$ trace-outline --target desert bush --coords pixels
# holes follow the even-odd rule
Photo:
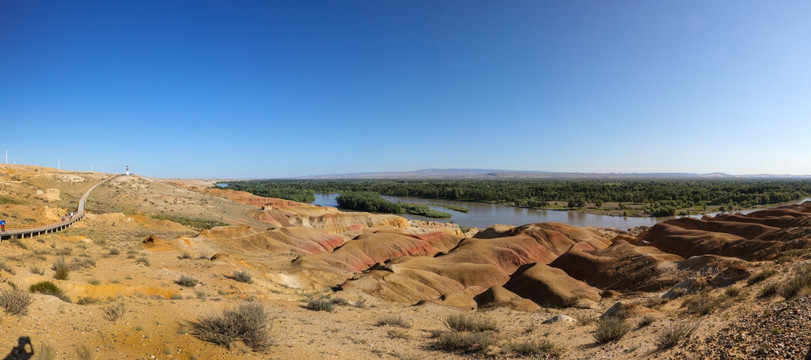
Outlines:
[[[707,292],[702,292],[696,294],[684,301],[683,305],[681,306],[685,307],[687,312],[691,314],[706,315],[712,312],[716,308],[720,305],[720,302],[710,294]]]
[[[4,289],[0,290],[0,305],[9,315],[24,315],[27,311],[28,306],[34,301],[30,295],[30,294],[20,289],[13,288],[11,289]]]
[[[112,322],[116,322],[118,320],[123,317],[126,312],[126,307],[122,302],[117,304],[109,305],[103,309],[103,315],[105,319]]]
[[[80,305],[84,305],[101,304],[101,300],[97,298],[91,297],[79,297],[77,300],[76,304]]]
[[[579,313],[574,315],[574,319],[576,320],[578,324],[584,325],[588,325],[595,322],[597,319],[597,317],[591,314],[587,313]]]
[[[13,268],[12,268],[3,262],[0,262],[0,271],[2,271],[4,270],[10,274],[15,275],[16,273]]]
[[[68,256],[72,254],[73,249],[70,247],[66,247],[56,250],[56,254],[62,256]]]
[[[245,283],[252,283],[253,281],[251,275],[246,272],[242,271],[234,271],[233,276],[231,277],[233,280]]]
[[[36,360],[54,360],[56,357],[56,351],[51,344],[41,344],[39,350],[37,354]]]
[[[143,264],[143,265],[148,267],[151,264],[148,258],[141,256],[143,257],[139,257],[136,261],[136,264]]]
[[[770,269],[766,269],[751,277],[747,280],[747,284],[750,286],[763,281],[764,280],[770,277],[775,273],[774,271]]]
[[[179,279],[175,281],[176,284],[187,287],[193,287],[197,285],[198,284],[198,280],[188,276],[183,275]]]
[[[349,305],[349,301],[341,297],[333,297],[335,298],[330,298],[329,300],[332,304],[340,306],[345,306]]]
[[[413,325],[400,315],[392,315],[386,316],[381,318],[377,320],[376,325],[379,326],[396,326],[404,328],[409,328]]]
[[[56,271],[54,272],[54,278],[60,280],[66,280],[69,275],[69,267],[64,257],[61,257],[56,259],[52,265],[52,270]]]
[[[786,299],[791,299],[801,294],[811,292],[811,267],[807,267],[807,268],[800,270],[800,272],[777,288],[777,294],[778,294]]]
[[[316,311],[323,311],[332,312],[334,309],[334,304],[326,299],[312,299],[306,304],[305,308]]]
[[[225,346],[230,349],[231,343],[240,340],[255,351],[265,350],[273,343],[268,333],[270,325],[267,314],[261,304],[245,303],[235,309],[223,311],[222,315],[214,315],[202,318],[190,323],[192,335],[202,340]]]
[[[78,359],[83,360],[90,360],[94,358],[93,353],[91,349],[84,345],[83,345],[76,347],[76,351]]]
[[[538,341],[521,342],[510,344],[509,349],[514,353],[523,357],[556,358],[563,356],[564,351],[562,347],[558,346],[546,339],[542,339]]]
[[[32,265],[29,269],[32,274],[44,275],[44,269],[43,269],[40,267],[39,267]]]
[[[25,250],[28,250],[28,246],[23,243],[22,242],[20,239],[16,238],[12,238],[10,241],[11,244],[19,247]]]
[[[78,259],[74,258],[69,265],[69,269],[73,271],[82,269],[87,268],[95,267],[97,265],[96,264],[95,260],[87,258],[88,259]]]
[[[649,315],[644,317],[637,323],[637,326],[638,328],[642,328],[647,326],[651,324],[655,321],[655,317]]]
[[[466,353],[485,352],[491,346],[495,344],[491,334],[479,332],[469,332],[445,331],[440,334],[432,345],[433,348],[441,351]]]
[[[774,282],[768,284],[763,288],[759,294],[760,299],[761,298],[766,298],[771,297],[777,294],[777,291],[779,287],[780,287],[778,283]]]
[[[396,339],[406,339],[410,338],[407,331],[402,329],[396,328],[392,328],[387,331],[387,334],[389,338]]]
[[[741,288],[737,287],[729,286],[731,287],[726,288],[724,292],[725,295],[730,298],[734,298],[740,295],[741,295]]]
[[[29,287],[29,291],[33,293],[39,293],[45,295],[49,295],[54,296],[66,302],[70,302],[70,300],[64,293],[57,285],[50,281],[44,281],[33,284]]]
[[[631,330],[631,326],[624,319],[612,316],[602,317],[597,323],[597,326],[593,335],[594,339],[600,344],[619,340]]]
[[[684,321],[671,323],[671,325],[662,330],[658,331],[655,338],[655,342],[657,349],[661,350],[673,347],[675,346],[683,339],[689,338],[698,327],[699,323],[692,323]]]
[[[364,308],[367,306],[366,301],[367,300],[361,297],[358,297],[358,298],[353,304],[354,307],[359,308]]]
[[[182,259],[180,260],[187,259],[192,259],[191,255],[187,252],[185,252],[178,256],[178,259]]]
[[[111,248],[113,249],[110,249],[108,254],[111,256],[116,256],[120,254],[120,250],[116,248]]]
[[[475,332],[492,331],[496,331],[496,325],[492,321],[484,319],[478,319],[462,314],[455,314],[447,317],[444,322],[449,329],[457,331],[470,331]]]

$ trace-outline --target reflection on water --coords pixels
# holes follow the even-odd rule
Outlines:
[[[424,204],[429,204],[432,209],[453,214],[451,219],[435,219],[412,215],[402,215],[409,219],[427,220],[445,222],[452,221],[460,225],[484,228],[497,224],[503,224],[517,226],[530,223],[551,222],[559,222],[577,226],[614,227],[620,229],[627,229],[638,226],[652,226],[658,221],[654,218],[646,217],[625,217],[590,214],[578,212],[531,209],[514,207],[495,204],[464,202],[444,200],[435,200],[388,196],[382,196],[387,200],[395,202],[406,202]],[[315,194],[315,200],[312,204],[337,207],[336,194]],[[464,207],[471,210],[467,213],[455,211],[437,205],[452,205]]]

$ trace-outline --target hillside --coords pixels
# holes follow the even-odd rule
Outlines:
[[[769,358],[802,359],[811,348],[811,202],[753,212],[695,219],[674,219],[631,232],[548,223],[471,229],[464,234],[455,224],[410,221],[395,215],[349,212],[210,187],[210,183],[121,176],[102,185],[90,194],[86,218],[62,232],[0,242],[0,348],[8,352],[29,340],[36,355],[54,353],[51,358],[140,359],[318,359],[607,358]],[[74,207],[80,195],[105,176],[90,172],[78,173],[31,166],[0,165],[0,216],[9,223],[42,224],[56,221]],[[250,334],[238,339],[212,335],[220,324],[202,319],[242,307],[226,314],[243,317],[227,326]],[[665,347],[663,335],[679,329],[693,331]],[[606,343],[605,329],[623,330],[628,332]],[[30,296],[30,306],[15,306],[14,300]],[[466,324],[483,330],[455,330]],[[258,306],[264,310],[268,322],[262,322]]]

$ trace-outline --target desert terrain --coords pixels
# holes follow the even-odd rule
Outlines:
[[[761,210],[746,215],[726,214],[699,219],[681,218],[627,231],[601,228],[581,228],[558,223],[500,226],[462,231],[454,224],[413,221],[394,215],[350,212],[215,188],[205,181],[159,180],[133,175],[116,177],[95,189],[88,199],[86,217],[62,232],[0,242],[0,350],[11,359],[458,359],[470,358],[659,359],[804,359],[811,348],[811,202]],[[10,224],[51,224],[75,209],[79,198],[93,185],[114,175],[18,165],[0,165],[0,217]]]

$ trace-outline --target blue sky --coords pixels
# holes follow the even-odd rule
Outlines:
[[[4,1],[0,2],[0,151],[8,150],[10,162],[56,166],[58,158],[65,169],[121,171],[128,163],[134,172],[148,176],[264,178],[337,173],[412,170],[427,168],[474,168],[598,172],[702,172],[811,174],[811,1],[331,1]]]

